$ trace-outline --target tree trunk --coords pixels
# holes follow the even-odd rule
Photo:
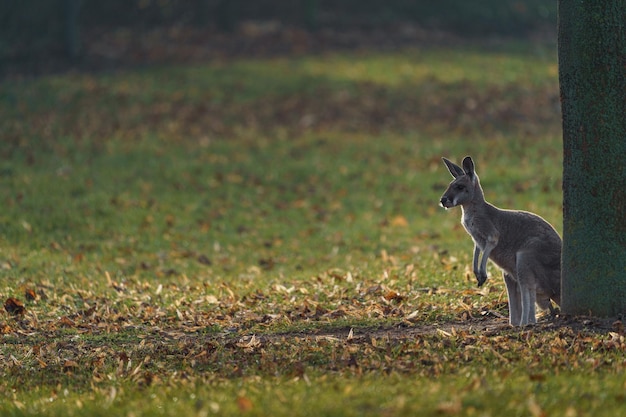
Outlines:
[[[317,26],[318,24],[317,20],[318,16],[318,0],[303,0],[302,6],[303,16],[303,21],[305,26],[308,30],[313,31],[317,30]]]
[[[80,45],[79,22],[79,17],[81,4],[81,0],[64,0],[64,35],[66,53],[71,60],[74,60],[79,57],[81,45]]]
[[[237,24],[238,2],[235,0],[219,0],[216,9],[216,21],[218,29],[223,32],[233,32],[235,29]]]
[[[560,90],[563,119],[563,198],[564,212],[562,268],[562,311],[567,314],[589,314],[595,316],[614,316],[626,312],[626,34],[626,5],[624,0],[559,0],[559,36],[558,45]]]

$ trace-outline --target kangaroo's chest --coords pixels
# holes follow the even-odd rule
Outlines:
[[[515,251],[510,250],[510,242],[503,241],[503,231],[499,229],[489,216],[474,216],[464,214],[462,220],[462,224],[478,248],[483,252],[488,246],[491,247],[489,258],[501,268],[513,274],[515,262]]]
[[[469,216],[464,215],[462,219],[462,224],[466,231],[472,238],[475,244],[482,250],[484,249],[487,241],[489,237],[486,231],[485,222],[481,222],[477,221],[475,217]],[[490,229],[494,229],[491,226]]]

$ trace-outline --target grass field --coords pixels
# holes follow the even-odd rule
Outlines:
[[[459,210],[444,211],[436,205],[450,178],[440,156],[458,161],[468,153],[474,157],[488,200],[499,206],[536,211],[561,230],[561,142],[555,48],[519,43],[494,46],[469,45],[384,52],[361,52],[128,70],[104,74],[69,74],[0,84],[0,203],[0,296],[7,306],[0,316],[1,343],[0,411],[3,416],[302,415],[616,416],[626,411],[625,341],[622,323],[586,318],[545,318],[537,326],[521,330],[508,328],[505,287],[495,267],[485,288],[478,290],[470,273],[472,243],[461,227]]]

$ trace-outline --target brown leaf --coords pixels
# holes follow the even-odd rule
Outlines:
[[[37,299],[37,295],[35,291],[32,289],[28,288],[24,290],[24,295],[27,301],[34,301]]]
[[[391,226],[396,227],[406,227],[409,225],[408,221],[405,217],[401,215],[396,215],[398,216],[393,217],[390,222]]]
[[[463,310],[460,315],[460,319],[463,321],[468,321],[473,319],[472,315],[471,315],[470,311],[466,310]]]
[[[202,254],[198,256],[197,261],[202,264],[205,265],[210,266],[212,265],[212,261],[205,255]]]
[[[252,401],[248,398],[243,396],[239,396],[237,399],[237,404],[241,412],[246,412],[252,410],[253,406],[253,405]]]
[[[4,307],[6,311],[10,314],[15,315],[23,315],[25,312],[25,308],[22,302],[17,299],[10,297],[5,302]]]
[[[533,395],[528,400],[528,408],[530,412],[533,417],[545,417],[546,413],[537,402]]]
[[[64,327],[75,327],[75,324],[73,320],[66,316],[64,316],[59,320],[59,324]]]
[[[247,352],[251,352],[255,349],[261,346],[261,341],[254,335],[250,336],[252,337],[242,337],[235,345],[241,348],[242,348]]]
[[[154,373],[147,371],[143,373],[143,381],[139,381],[146,386],[150,386],[155,381],[156,377],[156,376]]]
[[[332,318],[337,318],[346,316],[346,312],[344,308],[342,307],[341,307],[337,309],[326,314]]]
[[[76,361],[70,360],[66,360],[63,364],[63,371],[65,372],[69,372],[79,367],[78,363]]]
[[[388,301],[395,301],[399,302],[403,300],[404,298],[404,296],[403,296],[397,292],[392,290],[389,290],[384,296],[384,298]]]
[[[446,414],[458,414],[462,409],[462,404],[459,399],[454,401],[451,401],[443,402],[437,405],[436,409],[439,413]]]
[[[119,353],[118,356],[119,361],[125,364],[130,360],[130,357],[123,351]]]
[[[267,271],[273,269],[275,262],[273,258],[263,258],[258,260],[258,263],[261,268]]]

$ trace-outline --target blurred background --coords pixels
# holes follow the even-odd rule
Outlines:
[[[556,51],[556,2],[541,0],[424,1],[392,0],[229,0],[3,0],[0,4],[0,198],[0,288],[11,294],[16,282],[50,282],[64,291],[70,281],[98,292],[109,287],[101,271],[109,271],[123,281],[206,282],[208,291],[222,291],[213,284],[224,281],[241,287],[242,293],[265,290],[272,281],[296,285],[335,267],[372,281],[396,273],[402,288],[437,286],[466,288],[463,272],[471,260],[470,241],[455,215],[438,208],[438,199],[450,180],[440,156],[456,160],[469,153],[475,158],[489,200],[500,206],[538,212],[555,225],[561,224],[561,124]],[[494,297],[506,294],[500,279]]]
[[[543,0],[484,0],[476,3],[463,0],[390,0],[384,1],[368,0],[112,0],[104,2],[80,0],[4,0],[0,6],[0,75],[34,75],[71,69],[98,70],[133,65],[197,62],[228,56],[245,56],[252,57],[310,53],[328,50],[364,48],[395,48],[422,43],[455,42],[457,38],[484,37],[554,37],[556,24],[556,2]]]

